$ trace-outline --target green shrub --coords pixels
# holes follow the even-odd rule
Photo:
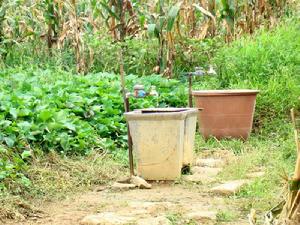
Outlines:
[[[122,115],[123,111],[123,104],[120,92],[120,85],[118,76],[104,73],[90,74],[86,76],[75,76],[70,73],[60,71],[44,70],[30,70],[24,71],[15,69],[2,72],[0,88],[1,86],[2,91],[0,95],[1,105],[0,104],[1,132],[0,141],[4,144],[11,148],[16,146],[21,147],[26,143],[33,145],[37,145],[45,151],[56,150],[66,153],[84,153],[88,151],[91,146],[102,146],[101,143],[105,138],[114,140],[117,146],[124,146],[125,123]],[[134,83],[143,83],[148,90],[152,84],[157,86],[160,93],[158,100],[151,97],[140,100],[131,100],[132,108],[149,107],[154,106],[158,103],[161,106],[181,106],[185,105],[186,99],[185,87],[175,80],[168,80],[156,75],[138,78],[136,75],[129,75],[127,78],[128,87],[130,90]]]
[[[0,151],[0,181],[14,176],[24,180],[20,173],[26,164],[24,156],[28,154],[37,154],[37,150],[44,152],[57,151],[63,154],[86,154],[93,149],[115,150],[119,148],[126,148],[126,126],[123,115],[123,102],[120,91],[119,76],[105,73],[90,74],[86,76],[79,76],[58,70],[22,69],[8,69],[0,72],[0,143],[6,150]],[[147,76],[139,78],[134,75],[127,75],[128,88],[130,91],[135,83],[143,83],[148,90],[152,84],[157,86],[157,90],[160,94],[159,98],[149,97],[142,99],[131,99],[131,109],[138,108],[160,106],[186,106],[186,94],[185,85],[180,84],[178,80],[167,80],[157,75]]]
[[[217,66],[218,76],[201,79],[198,84],[195,84],[195,88],[232,89],[239,89],[243,88],[256,89],[261,90],[257,98],[257,104],[255,118],[255,125],[259,127],[268,125],[275,118],[279,118],[283,119],[287,116],[290,109],[298,104],[298,99],[300,95],[300,77],[299,73],[300,57],[299,27],[295,22],[289,21],[289,25],[285,24],[271,31],[262,31],[253,37],[245,37],[219,49],[212,62]]]
[[[3,63],[2,67],[14,67],[17,65],[23,65],[32,64],[37,65],[41,68],[61,69],[67,71],[71,71],[75,72],[76,68],[76,64],[73,47],[67,45],[60,49],[53,49],[51,56],[45,44],[43,41],[34,41],[30,43],[26,42],[21,45],[12,45],[7,51],[7,55]],[[189,71],[196,66],[207,64],[207,63],[223,42],[221,40],[213,39],[200,40],[196,39],[181,38],[175,41],[175,51],[176,53],[173,65],[174,77],[178,77],[183,71]],[[118,45],[109,37],[98,34],[93,34],[85,35],[85,47],[84,58],[88,67],[87,72],[95,73],[100,72],[119,73],[118,56]],[[156,39],[135,38],[126,40],[124,55],[124,61],[125,71],[129,74],[135,74],[140,76],[144,75],[148,75],[152,73],[154,68],[157,64],[157,56],[159,51],[159,47]],[[166,55],[164,55],[163,59],[166,59]],[[164,54],[168,53],[165,49]]]
[[[199,40],[195,39],[181,38],[176,40],[175,41],[175,57],[173,65],[174,66],[173,71],[174,77],[178,77],[183,71],[189,71],[193,68],[200,65],[206,64],[217,50],[222,44],[222,40],[213,39]],[[155,66],[157,66],[157,57],[159,50],[159,46],[156,39],[140,39],[130,39],[126,40],[124,58],[125,71],[129,74],[146,75],[151,74]],[[118,58],[118,46],[109,38],[98,38],[93,35],[87,38],[87,45],[93,50],[94,56],[94,61],[91,68],[91,71],[106,71],[118,73],[119,69],[117,64],[115,63]],[[163,58],[165,62],[167,50],[165,48]]]
[[[0,172],[0,180],[19,180],[24,183],[28,183],[20,171],[26,170],[26,160],[32,155],[44,152],[55,151],[65,154],[86,154],[93,149],[108,149],[112,151],[126,147],[126,127],[123,115],[123,105],[120,89],[119,77],[113,74],[105,73],[92,73],[85,76],[77,76],[71,72],[63,71],[73,66],[72,62],[64,63],[70,57],[71,52],[63,52],[63,58],[56,64],[53,60],[46,64],[45,60],[36,60],[27,53],[17,55],[17,59],[7,56],[13,65],[21,62],[25,65],[40,63],[39,66],[47,65],[49,69],[27,68],[4,68],[0,73]],[[299,65],[300,61],[299,27],[292,21],[287,27],[281,26],[270,32],[263,31],[253,37],[246,37],[218,50],[212,62],[217,68],[218,76],[197,78],[193,89],[212,89],[245,88],[258,89],[262,92],[258,95],[254,126],[270,134],[275,132],[288,133],[281,125],[288,114],[289,109],[297,104],[300,91]],[[131,109],[140,108],[174,106],[178,107],[185,106],[187,101],[186,78],[175,80],[169,80],[157,75],[141,76],[152,70],[156,57],[156,45],[148,40],[146,44],[141,40],[128,40],[125,58],[126,69],[139,75],[126,75],[127,86],[130,91],[135,83],[143,83],[148,90],[152,84],[157,86],[157,90],[160,94],[158,99],[151,97],[143,99],[131,99]],[[214,41],[200,42],[196,40],[182,40],[181,45],[176,45],[177,53],[174,70],[176,75],[188,70],[195,66],[207,63],[215,51],[212,46],[218,47]],[[91,38],[88,43],[95,51],[95,59],[92,70],[97,71],[107,70],[116,72],[118,67],[116,51],[110,40],[103,39],[99,40]],[[185,53],[191,47],[191,52]]]

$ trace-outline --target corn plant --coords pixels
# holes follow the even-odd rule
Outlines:
[[[262,25],[272,27],[284,12],[287,5],[291,4],[294,0],[198,0],[157,0],[153,1],[145,0],[140,1],[136,0],[75,0],[28,0],[16,1],[0,0],[0,39],[2,56],[3,60],[14,45],[24,43],[39,43],[44,40],[45,45],[33,49],[42,55],[44,49],[49,49],[50,54],[70,49],[70,46],[74,51],[74,58],[76,62],[77,71],[87,72],[93,62],[93,50],[87,46],[85,36],[91,33],[99,34],[98,38],[106,37],[110,34],[115,41],[121,40],[121,29],[123,37],[134,38],[142,38],[147,40],[147,30],[158,39],[159,46],[156,63],[155,72],[164,74],[168,77],[172,76],[172,68],[175,55],[175,42],[180,43],[180,39],[198,38],[199,39],[212,38],[216,36],[222,36],[228,42],[246,33],[252,33]],[[120,11],[124,11],[124,22],[120,19]]]
[[[60,23],[59,14],[59,2],[54,0],[43,0],[41,3],[43,8],[45,8],[44,15],[45,19],[45,23],[46,21],[48,27],[47,32],[47,42],[50,53],[54,42],[56,42],[58,38],[59,28],[60,26],[59,21]]]
[[[3,3],[5,2],[2,0],[0,2],[0,45],[3,45],[3,42],[5,38],[4,35],[4,26],[3,28],[4,24],[3,23],[5,19],[6,9],[6,8]],[[0,55],[5,57],[5,52],[1,52],[3,53]],[[1,51],[5,50],[5,48],[1,48]]]
[[[150,15],[148,19],[149,19],[148,28],[148,32],[156,37],[159,43],[159,48],[157,60],[157,67],[155,68],[155,72],[160,73],[164,73],[168,77],[172,77],[172,72],[173,62],[175,54],[174,41],[174,32],[173,32],[175,21],[178,16],[182,3],[183,2],[179,2],[171,7],[167,10],[164,10],[163,1],[159,1],[158,3],[159,15],[155,14]],[[163,58],[164,54],[164,49],[166,46],[167,52],[166,62],[165,64]]]

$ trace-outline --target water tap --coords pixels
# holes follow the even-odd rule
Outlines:
[[[151,86],[151,88],[149,94],[151,96],[158,97],[159,94],[158,93],[156,90],[156,86]]]
[[[195,67],[195,71],[193,72],[189,72],[185,74],[191,76],[203,76],[207,74],[208,75],[216,75],[216,71],[214,69],[212,65],[209,65],[209,69],[207,70],[206,70],[202,67]]]
[[[134,96],[136,98],[142,98],[146,97],[147,94],[144,88],[144,85],[138,84],[137,83],[134,87],[133,97]]]
[[[133,93],[127,92],[126,94],[126,98],[130,98],[128,97],[132,96],[136,98],[145,98],[147,96],[151,96],[158,97],[159,94],[158,93],[155,86],[151,86],[150,90],[151,91],[147,93],[145,90],[144,85],[139,84],[135,84],[133,89]]]

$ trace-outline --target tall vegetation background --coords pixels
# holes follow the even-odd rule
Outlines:
[[[114,155],[126,148],[125,122],[122,115],[123,109],[119,77],[119,53],[122,48],[127,87],[131,89],[135,83],[143,83],[147,89],[154,84],[160,94],[158,99],[150,97],[142,100],[131,99],[132,108],[156,106],[162,107],[171,106],[179,107],[187,105],[187,96],[186,81],[183,72],[190,71],[199,66],[206,68],[212,65],[217,72],[217,76],[196,78],[194,88],[205,89],[250,88],[262,90],[258,96],[254,130],[263,139],[267,140],[281,136],[280,143],[288,142],[288,151],[281,157],[293,160],[289,128],[286,124],[290,107],[299,107],[300,83],[299,73],[300,55],[299,27],[296,1],[288,0],[186,0],[182,1],[162,0],[151,1],[123,0],[0,0],[0,166],[0,191],[14,190],[14,194],[22,193],[30,188],[32,178],[27,166],[45,153],[58,152],[63,155],[88,155],[94,151],[107,151]],[[276,148],[281,144],[276,142]]]
[[[163,73],[166,77],[171,77],[200,63],[204,63],[212,55],[213,45],[222,45],[238,38],[247,33],[251,34],[258,28],[262,27],[270,28],[277,24],[280,17],[285,14],[289,13],[288,9],[294,2],[286,0],[261,0],[257,1],[239,0],[201,0],[197,1],[193,0],[175,1],[167,0],[146,1],[124,0],[92,0],[88,1],[76,0],[28,0],[14,1],[2,0],[0,4],[0,33],[1,63],[8,65],[37,62],[43,63],[51,61],[54,65],[76,70],[80,73],[86,73],[90,71],[117,71],[117,66],[113,60],[117,58],[116,43],[120,35],[118,31],[120,26],[124,24],[127,42],[125,59],[127,72],[136,74]],[[125,17],[124,21],[120,21],[120,11],[124,11]]]

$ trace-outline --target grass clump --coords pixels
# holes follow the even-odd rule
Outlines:
[[[300,86],[299,63],[300,65],[300,39],[300,29],[296,19],[288,19],[273,30],[267,31],[263,30],[252,36],[247,36],[219,49],[212,61],[217,68],[218,75],[214,77],[203,78],[195,87],[201,89],[258,89],[260,92],[257,97],[257,101],[254,124],[258,128],[268,128],[271,121],[276,117],[280,122],[288,116],[289,109],[300,105],[298,99],[300,94],[299,90]],[[271,129],[275,128],[280,124],[274,124]]]
[[[124,176],[128,169],[125,165],[118,163],[112,156],[97,152],[90,153],[88,156],[81,156],[63,157],[55,152],[51,152],[46,156],[34,159],[25,174],[31,182],[27,187],[21,186],[13,180],[10,182],[8,191],[0,192],[0,220],[9,218],[12,219],[23,219],[36,211],[36,208],[48,201],[62,200],[71,195],[80,192],[85,192],[92,189],[96,186],[106,185],[114,180]]]
[[[299,28],[295,23],[291,22],[288,26],[280,26],[273,31],[264,31],[253,39],[247,38],[234,42],[230,47],[221,50],[215,59],[219,66],[221,81],[220,86],[226,88],[245,88],[258,89],[262,92],[258,95],[257,102],[255,121],[256,125],[266,125],[273,117],[284,117],[289,111],[293,107],[298,104],[299,90],[300,85],[299,68],[300,59]]]
[[[237,213],[232,211],[226,210],[222,210],[217,213],[217,221],[218,223],[223,222],[229,222],[237,220],[239,215],[237,215]]]
[[[296,157],[296,149],[293,135],[292,124],[282,122],[280,132],[268,134],[270,135],[253,135],[247,141],[235,140],[220,140],[218,141],[211,139],[206,142],[200,137],[197,142],[197,146],[205,146],[205,148],[210,150],[217,149],[229,150],[235,153],[235,158],[231,159],[230,164],[226,165],[222,171],[218,176],[218,179],[223,182],[227,181],[243,179],[250,179],[248,175],[255,172],[264,172],[263,177],[252,178],[249,184],[242,188],[240,192],[228,199],[229,203],[228,204],[236,205],[243,218],[246,217],[252,207],[258,211],[258,213],[264,213],[278,203],[282,197],[280,194],[285,183],[284,177],[292,175],[294,168]]]

